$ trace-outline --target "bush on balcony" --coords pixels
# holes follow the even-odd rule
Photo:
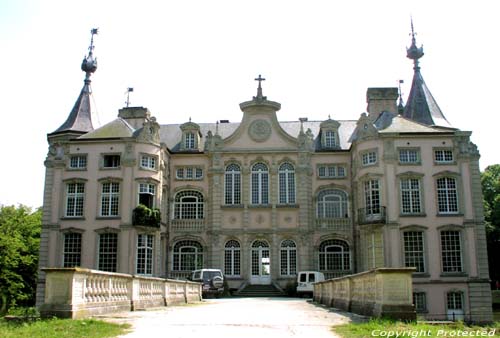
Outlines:
[[[132,219],[133,225],[147,226],[154,227],[160,227],[161,213],[158,208],[151,209],[146,206],[140,203],[133,211],[133,215]]]

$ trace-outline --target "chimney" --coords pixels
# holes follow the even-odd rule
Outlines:
[[[142,107],[125,107],[119,110],[118,118],[119,117],[127,121],[133,128],[138,129],[143,127],[143,123],[149,120],[151,115],[150,111],[146,108]]]
[[[382,112],[385,111],[390,112],[396,114],[398,113],[397,102],[398,96],[399,98],[398,88],[394,87],[395,88],[368,88],[366,96],[367,102],[367,109],[369,118],[374,122]]]

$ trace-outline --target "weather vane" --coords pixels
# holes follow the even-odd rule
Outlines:
[[[134,88],[130,87],[128,87],[126,91],[127,97],[126,102],[125,100],[126,107],[129,107],[130,103],[130,98],[129,100],[130,92],[134,92]]]

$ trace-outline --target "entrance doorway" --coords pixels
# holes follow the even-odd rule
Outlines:
[[[270,250],[269,245],[266,241],[258,240],[253,242],[251,250],[251,278],[250,283],[253,284],[267,285],[271,284],[271,278],[270,274],[271,270],[270,259]]]

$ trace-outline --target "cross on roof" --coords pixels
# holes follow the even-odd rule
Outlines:
[[[261,88],[261,82],[267,80],[264,78],[262,78],[260,74],[259,74],[258,78],[255,78],[255,81],[259,81],[259,88]]]

